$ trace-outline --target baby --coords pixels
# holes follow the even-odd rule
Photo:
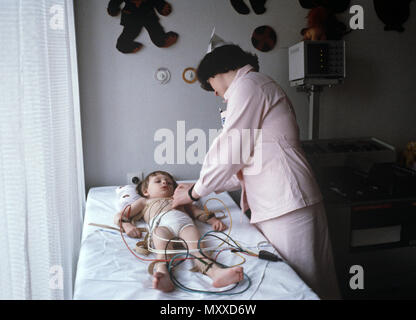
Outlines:
[[[155,171],[147,176],[137,187],[137,191],[143,197],[132,203],[129,217],[126,217],[127,213],[120,212],[115,215],[114,223],[122,227],[128,236],[140,238],[141,234],[140,230],[129,220],[134,217],[143,218],[149,227],[149,233],[152,234],[153,244],[156,250],[165,250],[167,244],[167,240],[177,237],[184,239],[187,243],[189,250],[193,250],[199,248],[197,243],[201,236],[191,217],[206,223],[210,224],[215,231],[223,231],[228,227],[212,213],[208,215],[201,209],[193,205],[187,205],[172,209],[172,197],[177,184],[169,173],[162,171]],[[242,281],[244,276],[242,267],[222,268],[205,257],[199,252],[193,252],[194,255],[202,260],[194,259],[196,265],[201,272],[212,279],[214,287],[224,287]],[[153,275],[153,288],[166,292],[172,291],[174,287],[169,275],[165,261],[155,264]],[[157,254],[157,259],[166,260],[165,254]],[[167,248],[172,251],[172,241]]]

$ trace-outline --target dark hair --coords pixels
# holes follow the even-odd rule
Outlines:
[[[176,181],[175,180],[168,172],[162,171],[154,171],[146,176],[145,179],[139,182],[136,188],[137,193],[141,196],[144,197],[144,192],[147,190],[150,178],[150,177],[155,176],[159,174],[163,175],[169,178],[172,180],[174,189],[176,189],[177,185]]]
[[[239,69],[250,63],[257,73],[259,70],[259,64],[257,55],[244,51],[237,45],[225,45],[215,49],[211,52],[205,55],[201,61],[197,69],[197,77],[200,82],[203,89],[209,91],[214,91],[208,81],[208,79],[215,76],[215,75]]]

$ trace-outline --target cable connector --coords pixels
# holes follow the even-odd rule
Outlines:
[[[280,261],[284,261],[276,255],[270,252],[264,250],[260,250],[258,255],[259,259],[261,259],[271,261],[277,262]]]

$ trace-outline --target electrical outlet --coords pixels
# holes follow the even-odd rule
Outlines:
[[[133,184],[132,179],[134,178],[132,177],[137,177],[141,180],[140,181],[144,179],[143,172],[141,171],[137,171],[139,172],[131,173],[127,173],[126,177],[127,179],[127,184]]]

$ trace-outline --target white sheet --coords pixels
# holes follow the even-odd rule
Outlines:
[[[163,293],[150,287],[152,278],[147,271],[148,262],[143,262],[132,255],[125,246],[118,231],[112,231],[89,225],[89,223],[112,225],[113,217],[118,209],[118,199],[115,191],[116,187],[100,187],[90,189],[87,200],[81,248],[79,258],[73,299],[94,300],[127,299],[159,300],[163,299],[176,300],[200,300],[205,299],[212,300],[219,299],[258,300],[283,299],[287,300],[298,299],[318,299],[317,295],[308,287],[285,262],[269,262],[245,255],[246,261],[243,265],[244,271],[251,279],[251,287],[243,293],[236,295],[219,295],[196,293],[192,293],[177,289],[171,293]],[[238,207],[226,192],[219,195],[213,194],[200,200],[203,204],[209,198],[216,197],[222,200],[230,209],[233,221],[232,225],[231,236],[244,247],[255,250],[258,243],[265,240],[261,234],[254,226],[250,225],[248,219],[243,215]],[[210,279],[202,274],[188,271],[192,265],[191,261],[187,261],[179,266],[175,274],[182,283],[189,287],[201,290],[213,290]],[[220,255],[219,261],[228,265],[232,265],[241,262],[240,258],[226,251]],[[209,201],[208,206],[209,210],[224,209],[218,201]],[[209,226],[196,221],[202,233],[209,230]],[[132,250],[138,240],[125,237]],[[240,291],[248,285],[246,279],[233,291]],[[270,247],[266,247],[270,251],[274,250]],[[228,217],[225,221],[229,226]]]

